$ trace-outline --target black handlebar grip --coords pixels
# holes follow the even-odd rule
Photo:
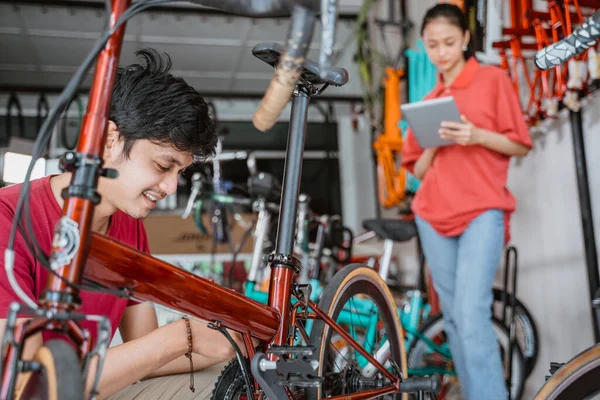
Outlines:
[[[600,10],[593,15],[581,26],[570,35],[565,38],[542,49],[537,52],[535,58],[535,63],[538,68],[542,70],[546,70],[564,63],[573,57],[583,52],[590,47],[593,46],[600,37]]]
[[[400,393],[432,392],[439,395],[442,387],[442,383],[440,378],[438,375],[434,375],[430,377],[415,377],[406,379],[400,383]]]

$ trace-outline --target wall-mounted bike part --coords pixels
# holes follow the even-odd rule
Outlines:
[[[25,138],[25,124],[22,107],[17,95],[15,93],[11,93],[8,100],[6,108],[6,134],[9,140],[13,136],[17,136],[21,138]],[[15,132],[13,132],[13,118],[16,118],[18,125],[18,130]],[[13,111],[16,111],[16,115],[13,116]]]
[[[83,103],[79,95],[76,94],[74,98],[70,101],[63,114],[60,126],[60,136],[62,144],[67,150],[74,150],[77,145],[79,134],[84,113],[84,108]],[[77,117],[73,118],[69,117],[70,110],[74,103],[77,111]]]

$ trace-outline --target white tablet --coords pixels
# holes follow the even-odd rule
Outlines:
[[[454,144],[454,142],[447,140],[441,138],[438,132],[443,121],[461,122],[460,113],[454,101],[453,97],[444,97],[436,99],[416,102],[401,105],[401,110],[405,119],[409,124],[418,143],[421,148],[436,147],[445,146]]]

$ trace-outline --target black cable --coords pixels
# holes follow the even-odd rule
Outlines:
[[[228,287],[232,288],[233,274],[234,268],[238,257],[243,247],[250,236],[253,230],[255,225],[255,221],[252,221],[251,225],[244,233],[237,247],[233,253],[232,259],[231,266],[228,272],[227,283]]]
[[[213,222],[212,226],[211,245],[211,251],[210,256],[211,254],[210,263],[210,271],[212,272],[214,269],[214,267],[216,259],[216,253],[217,241],[215,225]],[[214,214],[214,209],[213,212]]]
[[[31,220],[21,219],[18,224],[18,229],[21,234],[23,238],[23,242],[31,254],[35,256],[39,253],[41,249],[35,248],[33,243],[31,243],[30,236],[31,236],[29,232],[33,232],[33,228],[31,225]],[[80,286],[73,283],[60,276],[58,276],[64,283],[73,288],[78,288],[79,290]],[[43,264],[43,268],[50,270],[51,268],[49,264]],[[29,201],[29,195],[26,199],[26,201]],[[40,261],[41,264],[45,261]]]
[[[38,244],[39,243],[31,241],[31,238],[35,237],[33,233],[34,229],[32,224],[30,212],[30,196],[27,196],[26,201],[26,207],[28,215],[28,218],[25,218],[26,227],[24,239],[29,248],[30,246],[35,247],[33,253],[35,258],[36,251],[38,255],[42,255],[45,253]],[[66,279],[59,274],[55,274],[59,279],[68,286],[74,289],[81,289],[80,285],[78,285]],[[47,257],[46,258],[40,257],[44,260],[38,260],[42,264],[44,268],[50,271],[54,271],[51,267],[50,263]],[[42,263],[46,262],[46,264]]]
[[[149,7],[167,2],[169,0],[140,0],[126,10],[111,29],[105,31],[103,36],[97,41],[92,49],[88,54],[79,68],[61,93],[41,127],[35,142],[31,161],[27,171],[25,179],[21,187],[13,221],[9,236],[7,251],[14,251],[18,223],[24,211],[26,220],[29,220],[27,225],[32,226],[29,204],[25,199],[29,197],[31,176],[35,163],[39,159],[50,140],[52,132],[51,128],[55,125],[58,118],[85,78],[91,65],[110,38],[126,21]],[[48,267],[48,256],[41,249],[34,235],[27,235],[33,246],[37,251],[33,254],[43,267]],[[49,272],[60,278],[54,270],[47,268]]]
[[[213,329],[217,330],[223,334],[227,339],[230,343],[234,349],[244,380],[246,384],[246,392],[249,399],[253,399],[253,388],[251,384],[250,376],[248,372],[246,363],[244,362],[245,358],[237,344],[226,329],[218,325],[209,322],[208,326]]]

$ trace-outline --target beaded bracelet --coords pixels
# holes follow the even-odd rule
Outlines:
[[[190,383],[189,388],[191,392],[195,392],[194,381],[194,370],[192,356],[193,349],[192,334],[190,322],[188,317],[182,317],[184,318],[187,330],[188,348],[188,352],[184,355],[190,360]]]

